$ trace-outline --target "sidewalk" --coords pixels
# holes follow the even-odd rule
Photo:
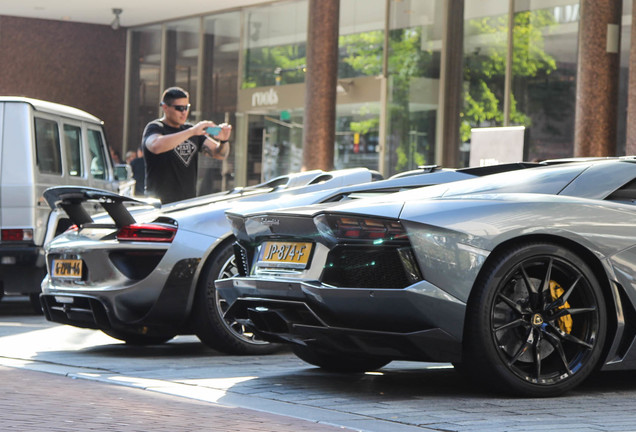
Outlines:
[[[224,406],[137,389],[72,378],[46,373],[0,366],[0,398],[2,430],[13,430],[24,432],[110,431],[169,432],[188,431],[257,432],[296,432],[304,430],[314,432],[330,432],[352,430],[252,410]]]

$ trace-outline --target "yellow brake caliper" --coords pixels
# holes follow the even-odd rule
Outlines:
[[[573,322],[572,316],[569,314],[559,318],[557,320],[559,328],[566,333],[570,334],[572,330]],[[553,301],[556,300],[562,296],[565,290],[555,281],[551,280],[549,285],[551,296]],[[566,309],[570,308],[570,304],[566,301],[563,305],[557,309]]]

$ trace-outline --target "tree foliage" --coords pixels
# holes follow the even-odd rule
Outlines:
[[[419,138],[434,127],[434,113],[425,114],[411,111],[410,106],[413,80],[417,78],[439,79],[439,52],[427,46],[427,26],[390,30],[388,67],[390,90],[388,111],[390,136],[386,139],[394,143],[395,153],[393,171],[399,171],[417,164],[429,163],[434,155],[432,137]],[[507,15],[468,20],[465,27],[466,41],[476,42],[478,48],[464,55],[463,81],[464,85],[464,104],[461,113],[460,134],[462,141],[468,141],[472,127],[495,126],[503,124],[503,106],[507,45]],[[557,67],[555,60],[545,52],[544,33],[558,24],[548,9],[522,12],[514,14],[512,75],[516,80],[554,72]],[[276,84],[276,76],[284,84],[303,81],[306,61],[305,44],[292,44],[247,50],[246,75],[243,81],[244,88]],[[339,77],[380,76],[383,65],[384,31],[378,30],[339,36]],[[359,121],[352,121],[349,125],[352,132],[364,135],[378,130],[380,116],[361,112]],[[511,95],[510,119],[513,124],[530,126],[530,116],[518,110],[515,98]]]
[[[432,152],[422,148],[418,132],[422,132],[422,127],[419,117],[412,113],[410,108],[412,79],[421,77],[438,78],[432,49],[422,49],[423,27],[414,27],[392,30],[389,36],[389,72],[391,83],[391,92],[389,109],[390,129],[390,135],[396,141],[395,150],[395,159],[393,169],[395,173],[427,163],[428,157],[432,157]],[[426,147],[433,145],[427,138],[422,146]]]
[[[462,141],[469,141],[471,127],[502,125],[504,116],[503,107],[508,28],[507,16],[473,19],[468,22],[466,32],[468,36],[477,39],[483,39],[484,52],[478,48],[471,53],[465,55],[464,68],[464,108],[460,114],[462,122],[460,130]],[[557,69],[556,61],[545,52],[544,32],[558,24],[550,10],[521,11],[514,15],[512,65],[512,76],[517,79],[522,78],[535,77],[540,73],[549,74]],[[525,113],[518,111],[514,95],[511,95],[510,119],[513,124],[529,126],[531,123],[530,119]]]
[[[384,35],[383,31],[378,30],[361,33],[339,36],[339,49],[340,53],[339,76],[353,77],[356,76],[375,76],[382,73],[382,67]]]
[[[268,47],[264,47],[248,49],[246,55],[246,72],[242,82],[242,88],[250,88],[282,84],[289,84],[303,82],[305,78],[306,52],[306,47],[304,43]]]

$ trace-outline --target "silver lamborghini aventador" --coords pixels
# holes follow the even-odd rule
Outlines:
[[[459,370],[492,387],[524,396],[555,396],[575,387],[595,370],[636,369],[636,158],[622,158],[560,165],[501,174],[355,201],[262,212],[227,212],[236,236],[240,275],[216,282],[216,288],[229,307],[225,315],[268,341],[290,343],[298,357],[311,364],[333,371],[357,372],[379,368],[395,359],[454,363]]]

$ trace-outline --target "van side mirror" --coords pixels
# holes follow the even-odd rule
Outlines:
[[[129,180],[133,178],[133,174],[131,166],[127,164],[117,164],[116,166],[115,164],[114,175],[116,180],[122,181]]]

